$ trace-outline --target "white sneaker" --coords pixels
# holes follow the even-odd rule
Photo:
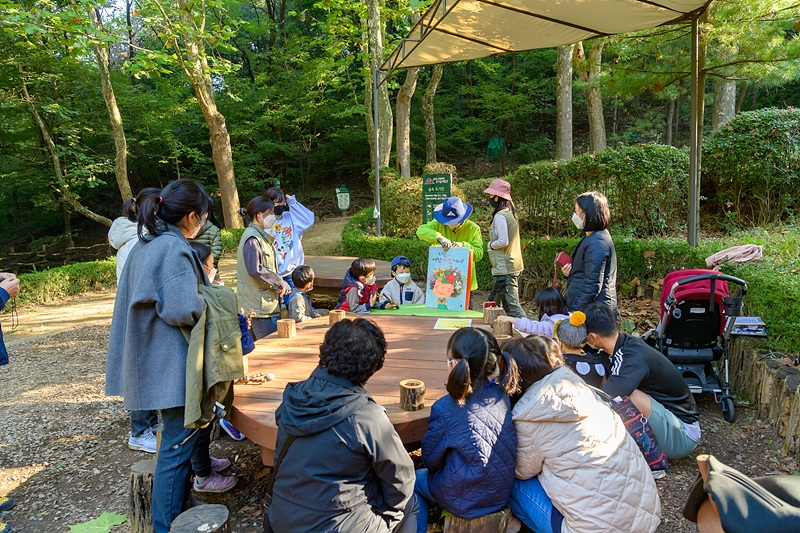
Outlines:
[[[140,436],[136,437],[129,433],[128,447],[132,450],[137,451],[141,451],[152,454],[156,453],[156,437],[150,428],[147,428]]]
[[[654,480],[657,480],[662,479],[666,477],[666,471],[664,470],[652,470],[651,473]]]

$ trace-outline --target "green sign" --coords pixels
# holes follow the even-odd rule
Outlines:
[[[422,210],[423,224],[428,222],[433,219],[432,215],[434,207],[444,202],[444,200],[452,195],[452,174],[424,174],[422,177]]]

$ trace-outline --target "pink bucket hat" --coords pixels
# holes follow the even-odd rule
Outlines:
[[[484,190],[485,193],[491,195],[495,195],[508,200],[512,200],[510,193],[511,189],[511,185],[507,181],[500,179],[494,179],[486,190]]]

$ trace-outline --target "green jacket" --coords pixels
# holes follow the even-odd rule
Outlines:
[[[198,291],[205,300],[206,308],[188,336],[189,346],[186,362],[186,394],[184,424],[186,428],[206,427],[213,419],[213,407],[217,401],[224,404],[226,411],[230,411],[233,400],[232,380],[241,379],[244,375],[241,334],[237,312],[237,302],[235,293],[228,286],[198,285]]]
[[[437,244],[438,238],[443,236],[453,242],[459,242],[472,250],[472,277],[470,285],[470,290],[476,290],[478,287],[475,263],[481,260],[484,254],[484,245],[479,226],[471,220],[467,220],[457,229],[453,231],[453,227],[442,224],[435,220],[431,220],[426,224],[421,225],[416,232],[418,238],[431,244]]]
[[[193,239],[190,239],[189,242],[196,242],[210,246],[214,259],[214,268],[218,268],[218,263],[223,251],[223,247],[220,229],[208,220],[206,220],[197,236]]]
[[[239,305],[247,315],[253,309],[256,318],[269,318],[273,316],[280,318],[279,296],[277,291],[271,285],[255,279],[247,272],[243,253],[244,243],[250,238],[256,238],[259,242],[261,250],[261,261],[264,268],[277,273],[276,250],[272,243],[274,239],[252,222],[244,231],[239,243],[237,254],[237,296]]]

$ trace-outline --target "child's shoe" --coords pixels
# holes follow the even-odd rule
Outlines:
[[[15,503],[13,499],[6,497],[0,497],[0,512],[3,512],[9,510],[15,506]]]
[[[201,483],[199,482],[199,478],[195,477],[193,484],[193,488],[195,492],[216,493],[223,493],[232,489],[237,484],[238,478],[231,476],[224,476],[214,472],[213,472]]]
[[[211,466],[212,472],[220,472],[230,467],[231,463],[227,458],[214,458],[212,455],[211,460]]]
[[[240,441],[245,439],[245,435],[243,434],[229,422],[223,418],[219,418],[219,422],[222,428],[232,439],[236,441]]]

